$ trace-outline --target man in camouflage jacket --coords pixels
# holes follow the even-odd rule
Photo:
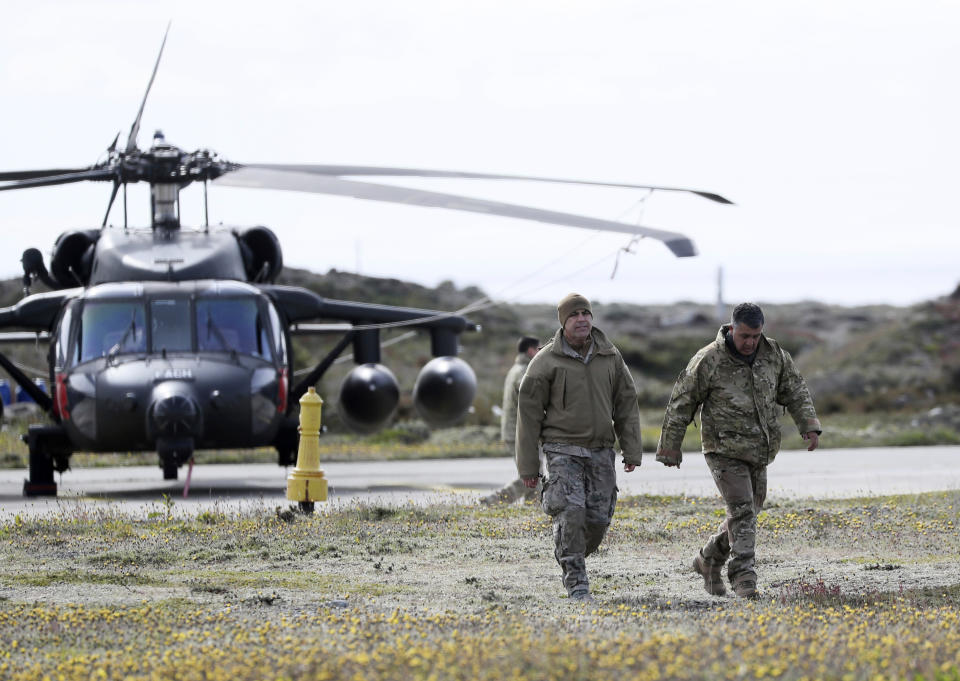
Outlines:
[[[716,340],[696,353],[677,380],[665,413],[656,459],[668,466],[679,466],[682,459],[681,444],[688,425],[700,408],[702,451],[727,508],[725,519],[694,560],[693,569],[703,576],[706,591],[717,596],[726,593],[720,572],[728,558],[727,576],[737,596],[756,598],[755,544],[756,518],[764,503],[767,485],[766,467],[775,457],[780,447],[781,436],[778,418],[781,408],[788,410],[810,451],[817,448],[822,429],[808,390],[789,353],[761,332],[764,322],[762,310],[752,303],[743,303],[734,309],[731,324],[721,327]]]
[[[527,487],[533,489],[538,481],[540,448],[546,459],[548,474],[542,493],[542,509],[553,518],[555,557],[562,570],[564,584],[571,599],[591,601],[584,558],[598,548],[611,521],[616,503],[616,479],[614,443],[618,441],[623,453],[624,470],[631,473],[641,462],[640,422],[634,381],[619,351],[600,330],[593,327],[590,301],[577,294],[569,294],[558,305],[559,330],[532,360],[520,385],[516,455],[517,471]]]

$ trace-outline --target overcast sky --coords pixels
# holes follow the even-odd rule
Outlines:
[[[436,0],[317,2],[46,2],[7,3],[0,31],[0,170],[89,165],[98,160],[118,131],[123,140],[137,111],[168,19],[173,26],[141,127],[139,145],[146,149],[156,128],[183,149],[212,148],[231,161],[366,164],[521,174],[692,187],[720,193],[738,204],[726,207],[694,196],[657,194],[534,184],[425,180],[405,184],[643,224],[684,233],[697,242],[699,257],[678,260],[659,242],[645,240],[615,262],[628,237],[502,218],[286,192],[214,187],[210,195],[211,221],[235,225],[266,224],[280,235],[286,264],[323,273],[331,268],[434,284],[447,279],[511,300],[552,302],[573,289],[601,302],[714,301],[718,268],[723,266],[725,299],[782,302],[810,299],[839,303],[911,303],[949,293],[960,281],[957,187],[960,182],[960,3],[950,2],[483,1]],[[48,254],[57,235],[65,229],[100,225],[110,185],[91,183],[0,193],[4,251],[0,276],[18,276],[21,250],[34,245]],[[181,197],[185,224],[202,221],[202,192],[190,188]],[[130,189],[131,222],[149,223],[146,189]]]

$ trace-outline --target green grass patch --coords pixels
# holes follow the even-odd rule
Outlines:
[[[222,570],[206,570],[184,571],[169,575],[189,583],[192,590],[203,591],[210,593],[229,593],[235,590],[243,589],[272,590],[277,589],[296,590],[334,597],[350,594],[373,596],[404,592],[404,588],[400,586],[352,579],[345,575],[322,574],[309,570],[298,571],[265,569],[260,571]]]
[[[85,584],[131,586],[148,586],[164,584],[162,580],[131,571],[109,572],[101,572],[78,570],[73,569],[67,570],[62,569],[32,572],[8,573],[3,576],[3,580],[13,584],[36,587],[51,587],[70,584]]]

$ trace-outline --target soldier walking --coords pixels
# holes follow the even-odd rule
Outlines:
[[[585,297],[571,292],[558,305],[559,328],[554,337],[533,358],[522,381],[519,394],[516,458],[518,472],[528,489],[535,488],[539,478],[539,449],[546,458],[548,477],[543,483],[542,509],[552,517],[556,559],[561,568],[563,583],[571,599],[592,602],[584,559],[599,547],[613,516],[617,497],[614,443],[618,441],[622,451],[625,472],[632,472],[641,462],[640,422],[635,383],[618,349],[593,324],[592,307]]]
[[[532,359],[538,351],[539,339],[529,336],[524,336],[517,343],[517,354],[513,365],[507,373],[503,390],[501,425],[501,437],[506,450],[515,456],[518,399],[520,383]],[[521,499],[528,501],[536,498],[537,488],[528,489],[521,478],[517,478],[500,489],[480,499],[480,503],[487,505],[500,503],[509,504]]]
[[[763,334],[764,317],[760,306],[744,302],[734,309],[731,324],[722,326],[715,341],[696,353],[676,382],[664,418],[656,459],[668,466],[679,466],[682,459],[681,444],[688,425],[700,408],[702,449],[705,459],[726,506],[726,518],[694,559],[693,569],[703,577],[706,592],[720,596],[726,593],[722,578],[722,567],[727,563],[727,577],[736,595],[745,598],[758,597],[755,557],[756,518],[764,503],[767,489],[767,467],[779,451],[781,439],[778,417],[781,406],[789,412],[811,452],[817,448],[822,429],[808,390],[790,355],[774,340]]]

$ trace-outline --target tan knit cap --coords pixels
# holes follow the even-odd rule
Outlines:
[[[591,305],[588,299],[581,295],[576,293],[570,293],[563,298],[558,305],[558,318],[561,324],[565,324],[566,320],[577,310],[584,309],[592,313]]]

